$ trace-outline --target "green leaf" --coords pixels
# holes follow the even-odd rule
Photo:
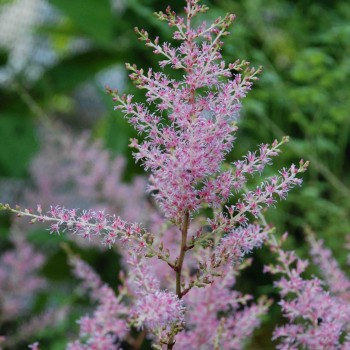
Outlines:
[[[60,10],[69,17],[76,26],[87,35],[97,42],[104,45],[110,45],[113,35],[113,17],[109,0],[88,0],[90,1],[82,0],[49,0],[49,2]]]
[[[0,172],[1,176],[10,177],[21,177],[25,176],[27,172],[27,168],[32,157],[35,153],[37,149],[37,141],[35,137],[34,130],[33,121],[18,114],[2,113],[4,114],[0,114],[0,122],[1,126],[0,131]]]
[[[8,58],[8,52],[2,48],[0,48],[0,66],[3,66],[7,64]]]
[[[34,92],[40,94],[54,92],[55,94],[68,92],[72,90],[83,82],[93,77],[98,72],[104,68],[112,65],[118,62],[117,53],[113,53],[108,51],[98,50],[92,50],[90,51],[78,54],[61,61],[55,66],[48,70],[40,80],[34,88]]]

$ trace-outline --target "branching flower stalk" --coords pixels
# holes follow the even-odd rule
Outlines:
[[[181,283],[181,276],[182,268],[186,252],[189,249],[187,245],[187,239],[189,224],[189,214],[190,213],[186,212],[185,217],[183,221],[183,226],[181,234],[181,241],[180,252],[178,260],[177,260],[175,265],[176,277],[176,293],[180,300],[182,298]]]
[[[232,149],[242,100],[251,88],[262,69],[249,68],[249,62],[237,60],[227,65],[222,58],[222,38],[229,34],[228,29],[235,18],[230,13],[208,25],[205,21],[195,27],[193,18],[209,9],[198,0],[186,0],[185,17],[179,16],[168,7],[165,12],[160,12],[155,15],[174,29],[173,39],[178,45],[160,42],[159,38],[151,39],[145,30],[135,29],[140,39],[160,57],[161,72],[145,71],[132,64],[125,64],[136,87],[145,91],[146,103],[135,102],[132,95],[121,95],[115,90],[108,88],[116,104],[115,109],[120,110],[143,138],[131,140],[135,161],[140,162],[149,175],[148,192],[152,194],[158,209],[156,217],[166,228],[161,233],[153,223],[130,223],[114,215],[108,215],[99,210],[80,210],[54,206],[46,213],[38,206],[36,211],[0,205],[0,209],[9,210],[20,216],[29,217],[32,222],[48,222],[50,233],[58,233],[65,230],[87,239],[98,237],[105,246],[123,246],[123,257],[126,273],[121,290],[129,290],[127,303],[117,297],[111,289],[98,284],[99,305],[93,316],[81,320],[81,334],[89,339],[87,343],[82,340],[69,344],[71,350],[86,350],[90,344],[105,344],[106,349],[115,349],[123,340],[130,339],[132,326],[152,340],[154,348],[159,350],[184,349],[242,349],[246,341],[260,322],[260,316],[266,313],[269,305],[267,299],[246,305],[251,298],[232,289],[243,257],[267,240],[268,229],[255,223],[263,208],[273,206],[278,199],[285,199],[289,191],[303,182],[298,176],[308,168],[308,162],[300,161],[299,166],[292,165],[281,170],[278,175],[265,178],[254,188],[248,184],[251,176],[261,177],[264,169],[280,151],[281,146],[288,141],[287,137],[260,146],[257,152],[249,152],[240,160],[230,163],[224,161]],[[167,68],[183,72],[182,79],[178,80],[167,74]],[[111,325],[117,318],[123,326],[123,332],[119,333]],[[89,271],[84,265],[77,262],[78,270]],[[112,314],[106,306],[111,304],[117,309]],[[197,319],[204,310],[210,310],[209,314]],[[161,272],[159,277],[155,272],[158,265]],[[97,328],[98,338],[90,330]],[[83,278],[87,279],[92,274],[86,273]],[[241,193],[246,186],[251,190]],[[163,272],[170,269],[169,275]]]

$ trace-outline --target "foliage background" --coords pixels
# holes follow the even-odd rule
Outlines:
[[[303,158],[311,161],[310,171],[306,173],[303,188],[292,191],[288,200],[269,212],[268,219],[276,225],[279,232],[289,231],[290,237],[289,244],[305,257],[307,253],[303,234],[305,225],[310,226],[336,254],[339,261],[344,265],[346,257],[344,247],[345,237],[350,231],[350,94],[350,3],[346,0],[215,0],[207,2],[211,9],[207,15],[208,21],[227,12],[235,13],[237,18],[224,48],[224,58],[228,61],[243,58],[264,69],[261,79],[245,101],[240,123],[240,129],[232,159],[240,156],[260,144],[288,134],[292,141],[286,147],[272,171]],[[153,37],[159,33],[165,40],[171,40],[171,30],[156,21],[152,13],[165,8],[166,2],[153,0],[24,0],[0,1],[0,201],[16,203],[29,180],[28,165],[40,147],[37,128],[47,118],[60,121],[74,131],[89,129],[114,154],[124,154],[129,160],[125,178],[126,182],[142,170],[133,163],[127,144],[133,132],[121,115],[113,111],[113,103],[104,88],[105,83],[142,97],[129,82],[123,66],[124,62],[136,63],[140,67],[157,67],[156,57],[136,40],[132,27],[146,28]],[[85,301],[61,288],[56,295],[39,294],[34,313],[48,304],[65,305],[78,305],[72,315],[54,330],[45,329],[35,338],[42,341],[43,348],[62,349],[68,333],[76,331],[74,320],[87,305]],[[50,258],[42,272],[53,283],[64,283],[66,288],[75,287],[64,254],[59,247],[59,240],[42,233],[35,232],[28,235],[38,249],[50,249]],[[269,278],[261,273],[261,266],[269,258],[267,252],[263,250],[255,255],[255,264],[242,275],[239,287],[249,293],[275,295]],[[118,258],[114,252],[101,253],[91,248],[83,256],[94,265],[106,281],[116,286],[115,270]],[[251,349],[273,349],[269,340],[272,322],[278,311],[276,307],[252,344]],[[0,237],[1,251],[9,247],[8,239],[10,218],[2,213]],[[182,1],[168,1],[173,8],[182,11]]]

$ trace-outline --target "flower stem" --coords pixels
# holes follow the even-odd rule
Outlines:
[[[181,285],[181,275],[184,259],[187,249],[187,237],[189,225],[189,213],[187,210],[184,217],[182,232],[181,230],[182,235],[180,253],[176,266],[176,293],[180,300],[182,298]]]

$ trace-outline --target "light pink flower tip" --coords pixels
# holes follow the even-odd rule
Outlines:
[[[136,327],[141,328],[144,326],[151,329],[168,326],[174,323],[184,323],[184,313],[185,309],[181,300],[173,293],[162,291],[156,291],[156,292],[147,294],[138,300],[135,307],[136,320]]]
[[[281,273],[285,275],[275,284],[280,290],[281,299],[280,303],[284,317],[290,322],[282,327],[277,327],[273,336],[274,340],[279,339],[280,343],[277,348],[280,349],[297,349],[301,347],[312,350],[325,349],[341,349],[340,344],[344,335],[348,330],[348,325],[350,321],[350,305],[341,298],[324,290],[324,283],[315,277],[311,279],[304,279],[301,275],[304,271],[307,265],[306,261],[301,261],[294,252],[284,251],[276,245],[273,249],[278,255],[279,265],[268,268],[271,273]],[[289,347],[292,343],[294,347]]]
[[[311,253],[314,264],[319,267],[319,270],[323,278],[331,292],[339,295],[349,299],[350,285],[350,281],[343,271],[340,268],[338,262],[334,258],[332,252],[324,246],[324,242],[321,240],[316,240],[311,234],[308,240],[311,247]]]
[[[34,343],[28,346],[30,349],[35,350],[39,350],[39,343],[37,342]]]
[[[229,234],[222,238],[219,245],[215,250],[216,255],[218,259],[224,254],[228,254],[228,257],[231,262],[236,262],[240,260],[245,255],[250,252],[255,248],[260,247],[264,241],[267,237],[267,232],[261,229],[260,225],[249,225],[246,227],[241,227],[232,230]]]

